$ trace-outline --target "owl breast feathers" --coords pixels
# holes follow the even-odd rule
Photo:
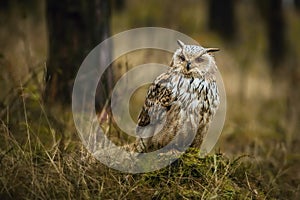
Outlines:
[[[186,45],[182,42],[178,41],[180,48],[176,50],[173,56],[170,68],[167,72],[160,75],[155,80],[150,86],[143,106],[138,118],[138,125],[136,131],[137,139],[134,145],[135,151],[142,152],[147,152],[154,151],[166,146],[169,146],[170,149],[174,148],[180,151],[183,147],[190,146],[200,148],[204,138],[206,135],[210,124],[218,108],[220,102],[218,89],[215,76],[217,69],[214,58],[210,53],[219,50],[215,48],[204,48],[200,46],[192,45]]]

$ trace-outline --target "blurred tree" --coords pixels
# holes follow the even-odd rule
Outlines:
[[[268,0],[269,4],[269,15],[267,21],[268,19],[268,29],[269,47],[271,62],[272,66],[275,68],[279,66],[283,60],[283,59],[285,55],[285,39],[284,33],[285,27],[284,23],[283,14],[282,4],[281,0]]]
[[[122,10],[123,8],[124,10],[125,4],[125,0],[112,0],[113,8],[117,10],[118,11]]]
[[[283,14],[282,1],[280,0],[270,0],[262,1],[256,0],[256,4],[258,7],[264,20],[265,20],[267,27],[267,34],[268,43],[269,55],[271,63],[273,69],[275,69],[281,64],[284,59],[286,51],[285,46],[286,46],[285,41],[285,27]]]
[[[235,31],[236,31],[234,24],[235,24],[234,16],[234,4],[233,0],[222,1],[216,0],[209,0],[209,28],[214,31],[218,32],[220,35],[227,39],[233,39],[235,35]]]
[[[73,82],[79,67],[85,57],[89,52],[91,50],[102,41],[110,35],[110,0],[91,0],[87,1],[83,0],[67,0],[63,1],[51,0],[47,0],[47,14],[49,38],[49,54],[47,68],[46,79],[47,83],[45,91],[45,100],[49,103],[58,101],[64,104],[70,104]],[[110,90],[112,83],[112,71],[108,70],[105,77],[101,80],[105,82],[104,88],[105,86],[106,91]],[[109,48],[106,52],[100,52],[99,59],[100,61],[109,58],[110,54]]]
[[[294,0],[294,3],[297,10],[300,10],[300,0]]]

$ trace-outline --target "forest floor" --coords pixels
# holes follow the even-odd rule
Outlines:
[[[65,112],[61,114],[61,108],[57,109],[60,113],[59,117],[52,112],[47,112],[39,97],[23,88],[23,91],[16,102],[17,113],[19,117],[18,121],[11,117],[9,113],[1,121],[0,132],[0,199],[133,199],[264,199],[299,199],[299,157],[296,140],[292,141],[293,148],[287,148],[287,143],[279,137],[268,137],[258,141],[252,140],[247,141],[247,137],[239,130],[229,136],[221,137],[222,145],[218,145],[220,150],[215,150],[209,155],[203,158],[199,157],[198,150],[191,149],[172,164],[154,172],[138,174],[130,174],[117,171],[109,168],[93,158],[83,146],[74,128],[70,112]],[[223,146],[231,146],[236,144],[235,151],[228,155],[222,151]],[[230,152],[227,148],[225,152]]]

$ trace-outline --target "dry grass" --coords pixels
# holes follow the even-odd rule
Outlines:
[[[201,198],[203,199],[214,198],[237,199],[242,198],[263,198],[267,196],[267,190],[261,186],[261,175],[254,174],[247,164],[242,162],[243,158],[229,159],[220,154],[216,154],[203,158],[199,158],[196,150],[191,150],[170,166],[155,172],[135,175],[122,173],[108,168],[90,157],[88,153],[79,143],[73,142],[61,149],[57,140],[52,147],[46,147],[40,139],[30,129],[31,125],[27,124],[28,129],[24,131],[29,134],[23,144],[17,142],[7,128],[6,124],[2,124],[3,135],[1,141],[5,143],[1,148],[0,199],[7,199],[119,199],[180,199]]]
[[[82,145],[78,138],[72,130],[72,119],[66,110],[57,109],[60,115],[64,123],[54,121],[53,108],[51,113],[46,110],[36,93],[21,87],[17,110],[7,114],[6,120],[1,121],[0,156],[0,199],[142,199],[267,199],[278,198],[283,195],[291,198],[296,196],[295,187],[288,182],[281,182],[289,179],[291,175],[289,169],[292,164],[283,144],[272,147],[273,143],[261,145],[256,143],[249,147],[257,151],[256,156],[235,156],[230,158],[220,152],[212,154],[204,158],[199,158],[197,149],[191,149],[173,164],[158,171],[142,174],[128,174],[110,169],[93,158]],[[20,118],[14,121],[8,117],[19,113]],[[300,158],[293,158],[294,162]],[[280,162],[285,159],[285,163]]]

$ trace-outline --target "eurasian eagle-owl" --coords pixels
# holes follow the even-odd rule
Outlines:
[[[138,125],[136,132],[138,138],[134,145],[134,150],[140,152],[150,152],[161,148],[173,141],[175,145],[174,148],[179,148],[187,139],[193,139],[190,146],[200,148],[204,138],[206,135],[210,124],[219,106],[220,100],[215,74],[218,70],[212,52],[218,51],[218,48],[205,48],[201,46],[193,45],[186,45],[178,39],[179,48],[175,51],[168,71],[158,76],[150,86],[143,106],[138,118]]]

